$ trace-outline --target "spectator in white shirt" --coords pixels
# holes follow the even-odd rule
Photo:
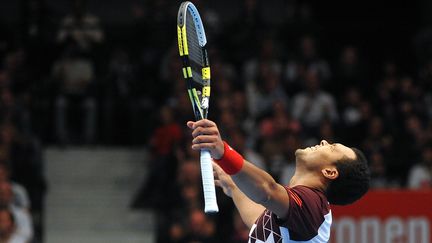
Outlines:
[[[0,208],[0,242],[9,243],[29,243],[30,241],[23,236],[17,232],[17,228],[15,223],[15,219],[13,213],[7,208]]]
[[[14,205],[12,201],[13,200],[13,196],[11,184],[7,181],[0,181],[0,208],[7,208],[11,213],[15,221],[15,228],[14,233],[21,237],[23,241],[19,242],[30,242],[33,238],[33,231],[32,220],[29,211],[26,209],[20,208]]]
[[[412,189],[431,189],[432,187],[432,144],[430,144],[424,148],[422,152],[422,162],[415,165],[410,169],[408,177],[408,187]]]

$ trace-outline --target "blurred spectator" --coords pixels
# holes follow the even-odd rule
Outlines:
[[[289,156],[290,151],[286,146],[286,142],[291,135],[297,136],[301,130],[300,123],[296,120],[291,118],[286,107],[282,102],[274,102],[271,116],[263,119],[259,125],[259,136],[257,139],[257,150],[263,157],[266,163],[266,167],[275,179],[280,178],[285,162],[286,164],[288,158],[291,159],[293,154]]]
[[[390,176],[387,171],[387,167],[385,159],[383,155],[380,151],[375,151],[369,156],[370,158],[370,164],[369,166],[371,174],[371,179],[370,184],[371,188],[379,188],[383,189],[388,188],[395,188],[401,186],[399,185],[401,184],[396,181],[390,179]]]
[[[366,68],[364,64],[359,56],[359,52],[357,47],[353,46],[347,46],[342,49],[339,60],[335,68],[335,82],[331,86],[331,90],[339,94],[349,85],[366,90],[369,84],[367,78],[367,72]]]
[[[432,145],[430,144],[423,149],[422,154],[422,159],[420,163],[414,165],[410,170],[408,176],[408,182],[407,184],[409,188],[414,189],[431,189],[432,187]]]
[[[209,243],[216,242],[215,232],[216,228],[213,220],[206,216],[201,209],[193,209],[186,214],[186,220],[184,220],[172,223],[168,233],[168,239],[162,242],[179,243]]]
[[[176,180],[170,193],[171,197],[165,199],[170,201],[169,206],[170,210],[162,209],[164,220],[169,226],[169,228],[165,229],[166,225],[159,225],[158,242],[202,242],[200,241],[208,242],[210,239],[205,239],[207,234],[211,233],[212,237],[211,238],[213,241],[215,228],[214,222],[209,219],[202,211],[201,174],[200,175],[199,159],[192,160],[188,159],[179,162],[179,166],[177,171]],[[211,232],[205,232],[203,231],[211,230]],[[206,226],[201,224],[210,224]]]
[[[64,17],[59,28],[57,36],[57,42],[61,45],[62,49],[61,57],[53,64],[52,75],[57,84],[55,104],[55,134],[57,141],[63,144],[67,144],[72,140],[76,140],[79,142],[94,143],[96,138],[97,104],[95,97],[94,87],[97,81],[98,66],[103,63],[103,53],[99,52],[99,48],[104,40],[104,33],[99,24],[99,18],[89,13],[86,8],[87,0],[72,0],[72,12]],[[70,137],[70,124],[79,124],[83,124],[76,129],[81,132],[75,133],[83,137],[73,138]],[[78,115],[74,115],[70,116],[70,107],[77,107]],[[74,120],[70,117],[83,117],[83,119]]]
[[[173,110],[168,105],[160,108],[159,119],[159,126],[154,130],[149,142],[149,148],[151,152],[150,159],[149,177],[147,179],[141,187],[133,200],[132,205],[133,208],[137,209],[156,206],[161,208],[166,201],[158,191],[162,188],[167,189],[174,183],[171,179],[175,177],[177,167],[176,166],[175,151],[182,138],[182,130],[179,124],[177,124],[174,118]],[[162,171],[165,173],[160,173]]]
[[[185,237],[185,242],[190,243],[200,242],[204,243],[208,243],[215,242],[215,227],[214,222],[207,217],[201,209],[195,209],[190,212],[189,216],[188,225],[188,229],[187,233]]]
[[[324,84],[330,79],[331,75],[329,64],[325,60],[320,57],[316,46],[316,42],[314,38],[310,36],[303,36],[300,41],[300,52],[297,57],[295,57],[287,62],[284,72],[286,83],[286,89],[292,92],[298,92],[301,88],[301,81],[308,79],[307,77],[312,71]]]
[[[391,134],[389,134],[383,121],[381,117],[375,116],[370,119],[368,129],[365,135],[364,142],[362,146],[366,149],[366,152],[380,151],[384,151],[386,155],[391,151],[392,146],[393,142],[393,138]]]
[[[86,7],[87,0],[72,0],[73,8],[73,12],[62,19],[60,27],[57,36],[57,42],[64,44],[67,46],[71,43],[76,44],[79,50],[82,51],[87,52],[91,51],[94,46],[101,43],[104,39],[104,34],[100,26],[98,17],[91,14],[87,12]]]
[[[13,213],[7,208],[0,208],[0,242],[11,243],[28,243],[30,242],[28,238],[29,237],[19,234]]]
[[[240,129],[241,129],[248,132],[248,134],[253,134],[253,132],[255,125],[255,120],[249,115],[248,106],[248,102],[246,94],[243,90],[235,90],[231,95],[231,100],[230,104],[232,111],[233,115],[234,115],[236,120],[239,125]],[[250,145],[251,141],[247,141],[248,145]]]
[[[15,234],[18,234],[22,239],[23,237],[24,242],[30,242],[33,238],[33,229],[32,220],[30,215],[27,209],[18,207],[12,203],[13,197],[12,193],[12,189],[10,183],[6,181],[2,181],[4,182],[0,182],[0,208],[4,208],[9,209],[15,222],[16,227],[15,230]]]
[[[172,193],[178,193],[181,195],[178,195],[179,199],[176,204],[177,208],[176,211],[190,211],[197,208],[201,207],[200,192],[200,178],[200,169],[198,161],[187,160],[185,161],[181,161],[177,174],[176,185],[180,188]]]
[[[54,63],[52,71],[52,76],[58,88],[56,89],[57,96],[55,102],[55,132],[56,140],[62,144],[68,144],[71,140],[70,135],[75,133],[71,133],[69,128],[70,124],[82,123],[82,128],[83,132],[76,133],[82,137],[75,138],[75,140],[91,143],[95,142],[96,128],[97,103],[92,93],[92,89],[95,81],[94,71],[94,67],[91,61],[81,55],[78,49],[71,46],[63,54],[61,58]],[[70,115],[71,111],[69,107],[79,106],[78,114]]]
[[[333,96],[321,89],[321,81],[316,71],[307,71],[305,75],[305,84],[306,86],[304,91],[297,94],[294,98],[292,104],[292,116],[301,122],[307,135],[312,137],[317,135],[316,130],[323,121],[327,120],[334,124],[338,121],[339,117],[336,106],[336,102]]]
[[[276,50],[280,49],[280,48],[274,38],[267,38],[262,41],[259,55],[248,60],[246,60],[243,69],[243,76],[248,82],[253,81],[259,86],[268,73],[272,74],[276,76],[280,76],[282,68],[280,61],[280,57],[277,56]]]
[[[417,161],[421,159],[421,150],[428,141],[428,136],[426,125],[418,115],[413,114],[403,118],[403,125],[401,130],[398,134],[398,143],[394,145],[404,149],[402,153],[399,149],[399,151],[395,151],[399,154],[399,162],[404,166],[397,169],[406,170],[409,168],[411,163],[415,163]]]
[[[263,118],[264,116],[268,116],[271,111],[273,103],[277,101],[282,102],[286,107],[288,104],[288,96],[285,92],[283,88],[281,83],[280,76],[276,73],[271,71],[269,67],[264,64],[260,66],[261,70],[260,74],[261,78],[255,82],[248,82],[246,90],[247,94],[249,111],[252,116],[257,119]]]
[[[4,151],[3,159],[3,163],[9,163],[8,165],[10,169],[10,180],[11,180],[24,186],[28,193],[30,200],[31,211],[30,212],[34,222],[36,238],[41,240],[43,231],[44,201],[46,189],[46,184],[43,172],[43,162],[41,149],[38,140],[34,138],[26,136],[18,131],[16,129],[13,124],[7,123],[0,126],[0,151]],[[27,209],[25,199],[21,203],[17,204]],[[14,200],[17,198],[11,198]]]
[[[377,88],[376,95],[375,99],[376,99],[375,103],[381,105],[374,107],[379,114],[386,120],[391,121],[395,119],[397,115],[398,96],[399,82],[398,83],[399,78],[391,76],[385,76],[383,81],[379,83]],[[395,124],[389,124],[392,126],[396,126],[400,125],[396,119]],[[369,93],[369,96],[372,96],[372,93]]]

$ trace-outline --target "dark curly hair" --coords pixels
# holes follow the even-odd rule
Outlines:
[[[332,180],[329,184],[326,191],[327,198],[330,203],[336,205],[345,205],[350,204],[361,198],[369,189],[370,175],[368,164],[367,160],[364,154],[359,150],[353,147],[352,149],[357,157],[354,159],[350,159],[346,157],[336,162],[335,164],[338,171],[339,175],[336,179]]]

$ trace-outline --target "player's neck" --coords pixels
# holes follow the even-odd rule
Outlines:
[[[288,187],[292,187],[301,185],[313,188],[316,188],[324,191],[326,187],[325,182],[321,178],[320,174],[313,172],[300,170],[296,170],[295,174],[294,175],[291,179]]]

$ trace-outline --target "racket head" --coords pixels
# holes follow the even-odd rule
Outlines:
[[[182,70],[183,76],[186,81],[188,90],[188,94],[191,101],[196,120],[207,118],[210,94],[210,65],[206,47],[207,41],[203,24],[199,13],[196,7],[191,2],[187,1],[181,4],[177,18],[177,28],[179,51],[183,66]]]

